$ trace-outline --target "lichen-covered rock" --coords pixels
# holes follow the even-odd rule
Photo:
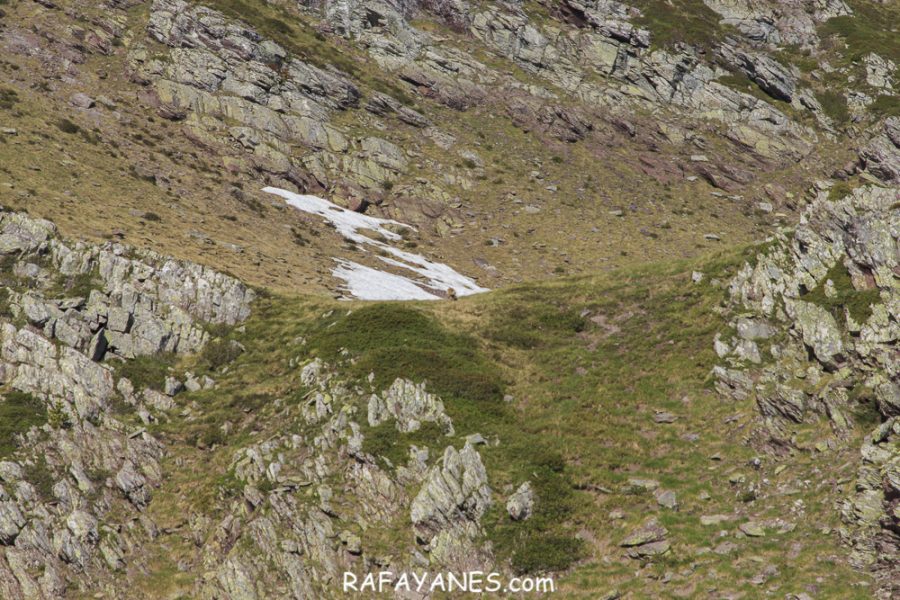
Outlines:
[[[886,183],[896,185],[900,184],[900,117],[891,117],[885,120],[882,132],[872,137],[867,144],[859,152],[860,159],[865,169],[877,178]]]
[[[506,506],[507,514],[515,521],[527,520],[531,515],[533,511],[534,501],[534,495],[530,482],[525,482],[508,498]]]
[[[744,313],[736,322],[737,340],[716,339],[716,350],[731,368],[719,366],[714,370],[717,391],[734,399],[754,398],[761,416],[753,442],[762,448],[782,452],[791,445],[788,422],[812,421],[826,415],[839,441],[847,437],[855,411],[847,390],[856,386],[870,390],[883,421],[863,445],[855,490],[841,505],[842,519],[852,527],[845,540],[853,546],[852,557],[856,565],[874,568],[887,591],[900,570],[897,502],[899,481],[897,443],[900,432],[896,420],[900,410],[900,366],[896,359],[900,337],[900,295],[896,277],[900,270],[900,189],[866,186],[834,201],[823,191],[805,211],[792,237],[778,235],[752,268],[747,264],[730,283],[730,296]],[[748,368],[739,350],[739,341],[757,337],[769,343],[770,361]],[[759,336],[752,323],[767,323],[765,335]]]
[[[13,461],[0,461],[0,478],[14,493],[0,486],[0,596],[12,598],[63,598],[69,581],[83,576],[94,580],[110,570],[124,569],[133,558],[134,551],[155,535],[155,525],[143,512],[163,477],[160,462],[165,448],[142,428],[130,433],[113,409],[115,402],[136,403],[133,386],[127,379],[117,380],[106,358],[125,359],[164,351],[195,352],[209,339],[203,323],[236,324],[247,317],[254,294],[241,283],[205,267],[114,244],[98,246],[63,241],[52,224],[22,214],[0,211],[0,253],[7,258],[3,265],[18,277],[4,279],[6,296],[15,324],[4,318],[0,324],[0,383],[35,396],[47,406],[48,423],[23,435]],[[172,397],[146,389],[139,397],[155,412],[173,408]],[[42,565],[42,576],[33,578],[34,565]],[[78,283],[78,295],[65,293]],[[65,282],[61,293],[56,282]]]
[[[842,0],[822,0],[811,3],[800,0],[788,0],[775,3],[757,2],[753,0],[704,0],[704,3],[722,17],[722,23],[733,26],[751,41],[778,44],[807,46],[817,41],[817,25],[831,18],[851,14],[851,8]]]
[[[794,97],[796,86],[796,79],[787,68],[776,61],[763,54],[743,51],[726,45],[722,49],[723,56],[732,64],[742,71],[764,91],[774,98],[790,103]]]
[[[368,422],[370,426],[376,426],[391,418],[395,419],[398,432],[408,433],[419,430],[423,423],[432,422],[440,426],[445,435],[453,435],[454,431],[451,419],[446,415],[442,401],[434,395],[427,392],[424,386],[398,377],[389,388],[380,395],[371,395],[368,404]]]
[[[834,366],[843,351],[843,346],[840,332],[833,316],[823,308],[815,304],[797,300],[789,305],[788,314],[793,313],[797,328],[801,334],[805,344],[812,348],[817,358],[824,364]]]
[[[0,542],[4,545],[12,545],[26,523],[25,519],[16,503],[11,501],[0,502]]]
[[[50,268],[34,276],[37,290],[23,293],[13,290],[9,297],[14,311],[20,311],[30,324],[41,329],[46,337],[58,340],[78,353],[61,353],[71,361],[78,361],[83,352],[89,360],[100,361],[110,352],[124,358],[166,352],[196,352],[207,340],[208,335],[199,322],[234,325],[247,318],[255,293],[235,279],[198,264],[174,260],[150,251],[137,251],[119,244],[106,244],[100,247],[81,244],[70,245],[59,238],[53,225],[18,213],[0,212],[0,230],[6,231],[8,249],[3,254],[17,253],[13,271],[31,261],[44,262],[43,257],[49,257]],[[88,279],[91,288],[86,298],[48,298],[41,290],[58,277]],[[46,276],[50,269],[57,274],[52,279]]]
[[[478,452],[467,443],[460,452],[451,446],[446,447],[441,461],[430,470],[421,489],[412,502],[410,509],[410,516],[417,536],[426,543],[431,541],[440,531],[467,522],[478,522],[491,503],[491,493],[487,478],[487,474]]]

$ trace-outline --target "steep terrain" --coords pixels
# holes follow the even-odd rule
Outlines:
[[[414,243],[488,287],[568,273],[590,273],[662,258],[700,255],[722,240],[738,243],[765,236],[772,223],[787,219],[807,200],[807,187],[840,169],[844,177],[876,167],[898,176],[892,146],[856,157],[879,117],[898,111],[892,89],[898,45],[890,30],[871,31],[896,22],[894,5],[861,3],[859,16],[844,2],[794,2],[768,15],[765,3],[690,5],[681,10],[661,2],[584,4],[342,3],[148,2],[60,3],[8,0],[3,6],[3,127],[17,131],[2,135],[3,201],[53,219],[66,233],[94,240],[118,236],[132,243],[228,269],[246,280],[285,290],[335,289],[328,262],[331,257],[352,259],[358,252],[258,191],[266,184],[326,196],[337,204],[367,210],[417,227]]]
[[[481,570],[553,576],[562,598],[891,598],[900,593],[900,324],[900,74],[900,5],[891,1],[438,1],[0,0],[0,397],[0,598],[340,598],[343,572]],[[359,299],[433,300],[375,303]]]

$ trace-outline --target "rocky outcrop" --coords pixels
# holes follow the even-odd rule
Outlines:
[[[283,46],[264,38],[253,29],[212,9],[195,6],[181,0],[154,0],[148,30],[152,38],[168,47],[167,60],[160,60],[145,47],[135,48],[129,55],[135,79],[153,86],[160,113],[167,118],[184,119],[200,138],[213,141],[219,136],[227,136],[251,155],[255,167],[307,188],[310,173],[322,188],[335,178],[343,178],[364,188],[377,190],[406,169],[406,157],[392,143],[376,138],[354,139],[340,128],[329,124],[333,112],[359,107],[361,92],[346,75],[333,69],[326,70],[291,56]],[[399,119],[418,128],[428,123],[422,115],[384,94],[368,102],[367,108],[374,112],[395,113]],[[296,144],[313,151],[301,159],[293,157]]]
[[[417,536],[426,543],[432,541],[441,531],[457,527],[467,522],[477,522],[491,504],[490,489],[487,483],[487,475],[478,453],[471,445],[467,444],[459,452],[451,446],[446,448],[441,463],[431,469],[422,488],[412,502],[410,514]]]
[[[195,352],[209,338],[201,323],[233,325],[248,317],[254,292],[233,278],[197,264],[174,260],[149,251],[138,251],[120,244],[93,246],[82,244],[70,245],[59,239],[53,224],[16,213],[0,213],[0,251],[12,260],[12,272],[16,279],[9,289],[10,310],[48,338],[57,340],[94,360],[102,360],[107,352],[126,358],[163,352]],[[53,299],[54,292],[63,297]]]
[[[895,594],[898,590],[896,586],[898,569],[897,558],[900,548],[900,517],[897,510],[900,499],[900,452],[897,448],[900,441],[900,424],[897,417],[891,417],[868,436],[861,450],[861,465],[858,472],[854,492],[845,500],[840,508],[844,521],[855,526],[855,530],[847,541],[853,546],[852,559],[859,566],[879,570],[887,591]]]
[[[722,54],[725,60],[744,73],[750,79],[759,85],[761,89],[777,100],[791,102],[794,98],[796,86],[796,78],[787,68],[773,59],[763,54],[749,52],[734,48],[728,45],[722,45]]]
[[[207,324],[235,325],[247,317],[255,294],[234,279],[201,266],[118,245],[71,244],[61,239],[52,223],[17,213],[0,212],[0,252],[3,256],[4,319],[0,325],[0,384],[38,399],[34,410],[47,413],[46,423],[21,433],[17,451],[0,464],[0,594],[5,598],[60,598],[71,584],[125,568],[133,550],[152,540],[155,524],[144,513],[164,475],[160,464],[166,449],[143,428],[136,430],[122,419],[121,406],[138,403],[131,381],[117,376],[108,362],[164,352],[196,352],[208,341]],[[170,397],[167,403],[147,403],[155,413],[175,407]],[[146,421],[154,417],[143,405],[138,411]]]
[[[426,422],[436,423],[446,435],[454,435],[454,430],[451,420],[445,413],[443,404],[439,398],[425,391],[425,386],[421,384],[417,385],[407,380],[398,379],[381,395],[372,395],[369,400],[368,407],[368,422],[370,426],[376,426],[392,418],[396,421],[396,427],[398,431],[406,433],[416,431]]]
[[[859,153],[860,161],[867,172],[887,184],[900,185],[900,117],[892,117],[885,120],[881,132],[872,137]]]
[[[874,53],[870,53],[863,58],[866,70],[866,83],[871,86],[887,92],[893,91],[894,78],[894,74],[896,70],[896,65],[893,61],[884,58]]]
[[[530,483],[525,481],[508,499],[506,506],[507,513],[515,521],[527,520],[531,515],[533,511],[534,501],[534,493]]]
[[[303,403],[281,415],[284,430],[302,430],[303,434],[283,435],[239,449],[235,454],[231,465],[241,502],[227,512],[200,549],[211,571],[197,587],[201,597],[243,594],[250,598],[268,597],[283,582],[290,582],[287,597],[306,598],[324,594],[344,570],[365,573],[366,566],[388,560],[371,549],[378,530],[391,529],[393,568],[416,568],[427,562],[445,568],[493,565],[490,552],[479,545],[480,521],[492,499],[486,472],[477,449],[467,444],[460,450],[449,444],[435,464],[428,466],[429,457],[445,443],[436,438],[436,448],[407,446],[407,464],[393,464],[367,452],[366,432],[356,419],[368,417],[370,426],[395,419],[398,432],[415,432],[422,423],[435,422],[453,430],[440,399],[426,392],[423,385],[400,379],[381,394],[367,394],[342,382],[336,371],[317,359],[299,367],[300,380],[308,390]],[[395,524],[412,518],[413,528],[405,530]],[[244,516],[244,503],[252,507],[249,515]]]
[[[765,157],[795,160],[810,152],[816,135],[811,130],[797,124],[772,105],[714,81],[728,72],[711,66],[696,50],[686,46],[675,51],[650,48],[651,34],[630,21],[641,14],[639,10],[619,2],[563,2],[555,9],[556,16],[576,28],[573,32],[540,25],[517,5],[495,5],[471,9],[465,22],[469,33],[492,50],[548,83],[548,89],[524,86],[456,49],[440,45],[431,35],[408,24],[409,7],[379,2],[324,2],[315,4],[329,26],[363,46],[382,68],[395,73],[427,95],[462,110],[497,88],[527,91],[528,97],[518,92],[508,96],[511,115],[521,120],[531,112],[539,117],[528,119],[548,125],[552,134],[568,141],[578,141],[590,128],[588,120],[565,108],[554,116],[552,107],[533,107],[557,95],[556,89],[590,106],[664,105],[684,114],[728,124],[730,138]],[[794,100],[796,80],[788,70],[764,55],[740,50],[729,53],[735,63],[774,98]],[[817,106],[810,94],[803,94],[806,101],[801,110]]]
[[[772,44],[810,46],[818,41],[817,28],[818,24],[834,17],[851,14],[851,10],[843,0],[790,0],[773,3],[754,0],[703,0],[705,4],[721,16],[723,24],[734,26],[750,40]]]
[[[855,415],[868,410],[883,422],[866,438],[854,493],[842,503],[841,512],[849,528],[845,533],[857,565],[875,568],[889,596],[900,566],[896,560],[898,547],[896,510],[898,491],[894,468],[898,460],[896,419],[900,409],[900,366],[896,359],[900,337],[900,295],[897,281],[900,270],[900,189],[866,186],[834,201],[824,191],[807,209],[791,237],[780,233],[753,266],[745,265],[730,284],[730,297],[745,314],[735,326],[739,336],[730,340],[717,338],[716,349],[728,364],[716,367],[717,388],[724,396],[736,399],[754,398],[761,414],[755,440],[770,450],[781,453],[792,446],[787,423],[828,419],[836,439],[819,441],[819,448],[845,443]],[[766,359],[751,360],[743,348],[746,343],[765,344]],[[860,403],[868,396],[873,400],[867,410]]]

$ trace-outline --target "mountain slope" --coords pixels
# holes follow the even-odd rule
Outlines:
[[[343,573],[499,571],[504,577],[550,575],[563,597],[889,598],[898,593],[898,279],[900,275],[900,129],[898,3],[856,0],[467,2],[370,0],[300,2],[240,0],[0,0],[0,389],[0,598],[339,598]]]

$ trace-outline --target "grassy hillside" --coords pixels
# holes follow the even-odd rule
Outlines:
[[[636,597],[693,596],[711,590],[757,595],[764,589],[781,595],[815,588],[825,597],[864,597],[864,577],[835,561],[839,552],[833,501],[853,466],[848,456],[824,460],[812,446],[784,459],[765,457],[757,470],[743,432],[755,414],[755,406],[726,404],[710,389],[709,372],[716,361],[711,338],[727,325],[718,314],[724,293],[720,285],[753,250],[749,248],[692,262],[670,263],[602,276],[523,286],[449,303],[339,303],[316,298],[263,297],[246,326],[226,334],[246,347],[242,354],[219,360],[208,351],[175,369],[212,370],[220,389],[178,396],[179,405],[191,405],[190,417],[177,416],[154,428],[172,450],[165,468],[171,475],[149,509],[162,527],[174,527],[190,512],[201,508],[213,515],[232,484],[227,467],[236,448],[283,431],[282,410],[306,394],[296,379],[296,363],[318,355],[361,383],[372,371],[378,389],[400,376],[428,382],[429,389],[441,395],[460,438],[476,432],[499,444],[480,447],[495,495],[495,506],[484,521],[496,553],[519,572],[558,571],[567,596],[595,597],[598,590],[632,591]],[[618,543],[651,515],[668,528],[672,551],[649,562],[626,558]],[[364,427],[366,450],[395,463],[410,443],[429,444],[429,428],[407,435]],[[175,571],[175,562],[194,551],[191,545],[171,535],[145,585],[187,586],[190,576]],[[535,516],[525,522],[510,522],[503,507],[511,488],[526,478],[534,484],[537,500]],[[412,545],[408,528],[367,534],[363,552]],[[677,496],[678,509],[660,508],[652,492],[632,479],[651,479]],[[764,537],[749,537],[738,530],[748,523],[763,523]],[[726,515],[717,525],[701,525],[702,515]],[[675,416],[673,423],[656,423],[660,410]],[[778,574],[755,584],[751,581],[766,569]],[[815,431],[798,429],[799,439],[815,439]],[[705,273],[701,284],[690,281],[694,269]]]

